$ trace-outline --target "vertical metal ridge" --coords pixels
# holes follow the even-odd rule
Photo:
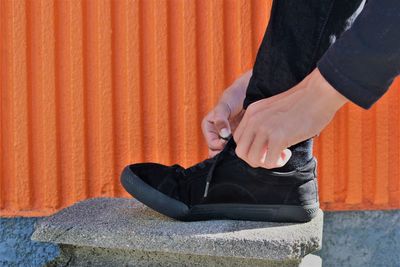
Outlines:
[[[67,2],[59,1],[54,1],[54,27],[55,49],[54,53],[55,73],[54,73],[56,93],[57,111],[57,145],[59,153],[58,166],[59,170],[55,181],[59,180],[60,192],[60,203],[62,207],[74,201],[70,198],[73,194],[67,192],[72,190],[69,185],[73,176],[73,168],[70,164],[69,150],[68,145],[68,129],[65,125],[70,123],[70,114],[68,109],[71,104],[68,96],[69,88],[67,87],[68,83],[67,76],[68,78],[70,69],[68,65],[69,61],[67,60],[66,49],[65,47],[68,45],[68,40],[69,34],[67,29],[68,27],[67,14],[68,6]]]
[[[399,94],[400,86],[400,80],[398,79],[394,81],[392,88],[388,92],[388,106],[387,113],[389,125],[388,134],[389,132],[388,141],[389,144],[388,149],[388,162],[387,160],[388,168],[388,204],[392,207],[398,207],[400,203],[400,189],[398,181],[400,176],[400,167],[398,163],[400,162],[400,143],[399,139],[400,133],[400,113],[398,108],[400,99]]]
[[[376,175],[376,126],[375,128],[376,120],[376,106],[374,106],[368,111],[363,113],[362,120],[362,133],[363,137],[362,142],[362,151],[363,159],[362,163],[363,177],[362,183],[363,193],[363,202],[370,206],[373,202],[373,199],[375,191],[374,186]]]
[[[204,1],[203,6],[198,6],[204,9],[207,13],[203,15],[204,19],[203,37],[204,39],[204,50],[205,55],[202,61],[204,64],[204,70],[205,68],[204,75],[205,87],[208,91],[206,102],[207,111],[210,111],[213,107],[215,103],[214,100],[215,90],[213,82],[213,55],[214,57],[213,50],[213,44],[212,46],[213,38],[213,33],[212,35],[213,27],[212,23],[213,15],[213,11],[212,13],[213,7],[211,1]]]
[[[12,19],[13,23],[12,30],[12,43],[11,48],[13,52],[12,76],[12,91],[13,93],[11,102],[12,104],[12,116],[13,126],[12,124],[13,136],[12,144],[13,153],[11,153],[12,161],[8,164],[12,164],[14,176],[12,176],[15,180],[14,187],[13,204],[19,209],[30,209],[33,201],[32,197],[31,182],[29,178],[29,164],[28,109],[28,103],[27,70],[26,49],[27,45],[26,12],[26,6],[24,1],[13,1],[13,10]]]
[[[90,83],[88,76],[90,72],[89,68],[88,63],[87,53],[89,49],[88,44],[88,39],[87,35],[89,30],[88,20],[86,15],[88,14],[87,5],[87,1],[79,1],[79,10],[80,8],[79,16],[81,17],[81,21],[73,21],[75,22],[74,26],[80,28],[80,35],[77,37],[81,39],[81,68],[82,90],[82,115],[83,119],[82,132],[82,148],[85,152],[83,158],[83,166],[84,164],[83,176],[85,188],[85,193],[86,197],[91,197],[93,192],[92,187],[92,181],[90,177],[91,173],[90,164],[90,140],[89,107],[89,96],[88,87]]]
[[[139,18],[140,22],[139,30],[140,40],[140,67],[141,76],[144,78],[141,84],[142,96],[142,122],[144,142],[144,160],[147,161],[151,160],[154,161],[158,161],[159,159],[156,146],[157,141],[155,119],[154,115],[156,114],[157,107],[155,106],[156,100],[153,98],[157,95],[155,86],[154,73],[156,71],[155,66],[154,46],[155,44],[155,23],[154,12],[155,5],[154,1],[146,1],[140,0],[140,14]]]
[[[72,97],[73,89],[70,84],[71,70],[71,64],[69,52],[70,40],[70,27],[68,17],[70,7],[69,2],[63,1],[58,1],[54,3],[55,12],[58,14],[54,18],[55,44],[55,81],[57,108],[56,114],[57,118],[57,128],[58,136],[57,140],[59,171],[54,183],[58,178],[61,189],[59,193],[61,205],[65,206],[75,201],[75,187],[73,186],[74,174],[74,167],[73,165],[74,155],[72,143],[73,138],[71,129],[74,125],[74,119],[73,102],[77,100]]]
[[[166,23],[166,27],[165,32],[167,37],[166,41],[167,53],[168,57],[167,64],[167,69],[168,83],[166,88],[168,97],[169,104],[167,109],[169,121],[168,122],[168,134],[170,142],[168,145],[169,154],[169,159],[168,164],[173,164],[177,162],[177,157],[178,149],[176,148],[174,140],[176,140],[180,133],[179,128],[176,123],[176,114],[175,109],[177,104],[176,99],[176,93],[174,93],[178,90],[174,87],[175,83],[174,78],[175,68],[175,60],[176,56],[173,51],[173,47],[172,43],[175,41],[173,37],[173,32],[176,30],[173,28],[174,14],[175,6],[173,1],[166,1],[166,7],[167,12]]]
[[[389,157],[389,102],[388,93],[380,99],[380,104],[376,106],[376,124],[375,122],[376,132],[375,138],[376,146],[376,154],[378,155],[376,158],[376,174],[374,184],[374,188],[375,190],[373,200],[374,204],[388,204],[388,182],[389,178],[388,178],[391,161]]]
[[[30,72],[31,66],[30,62],[31,56],[29,46],[29,42],[32,38],[31,37],[30,27],[28,19],[30,10],[28,2],[25,2],[25,17],[26,26],[25,24],[26,35],[25,39],[26,41],[26,45],[25,49],[26,53],[26,62],[27,73],[26,77],[27,87],[27,94],[28,104],[27,111],[28,109],[27,120],[28,129],[27,127],[28,135],[28,154],[29,162],[27,167],[29,173],[29,177],[32,193],[32,199],[30,202],[31,208],[37,206],[34,204],[38,203],[40,206],[40,196],[38,193],[37,187],[35,183],[31,182],[33,177],[34,170],[33,159],[34,154],[33,153],[32,145],[34,140],[32,136],[33,131],[32,110],[32,88],[31,84],[32,80],[32,76]]]
[[[224,68],[225,67],[224,60],[224,33],[224,19],[226,14],[224,11],[223,1],[212,1],[211,20],[210,26],[211,36],[211,56],[212,60],[210,63],[212,64],[211,68],[212,72],[211,73],[212,85],[210,88],[214,92],[212,95],[212,103],[215,104],[224,88],[225,75]]]
[[[201,50],[204,48],[199,45],[200,39],[200,32],[199,30],[200,26],[200,22],[199,22],[201,14],[199,14],[198,6],[196,4],[196,0],[192,4],[192,9],[191,13],[193,14],[195,27],[194,28],[193,38],[195,43],[194,45],[193,58],[195,59],[194,68],[194,77],[195,81],[194,85],[194,89],[196,92],[196,104],[193,108],[193,113],[196,114],[195,119],[192,123],[197,127],[195,128],[196,134],[196,139],[195,143],[196,147],[192,147],[193,155],[195,155],[197,159],[202,159],[206,156],[204,155],[202,147],[204,147],[204,140],[201,128],[201,123],[203,116],[201,112],[200,95],[204,92],[204,88],[201,87],[201,81],[202,77],[200,75]]]
[[[347,170],[349,158],[348,159],[347,132],[347,123],[348,109],[348,105],[345,105],[336,115],[336,122],[334,125],[334,152],[332,155],[334,158],[334,165],[335,167],[334,172],[335,174],[333,179],[334,187],[335,202],[339,203],[343,203],[345,199],[347,191]]]
[[[126,2],[120,1],[111,1],[111,22],[112,36],[111,40],[112,58],[111,64],[112,72],[112,89],[114,94],[113,101],[114,112],[113,113],[113,123],[114,133],[113,137],[114,141],[114,167],[115,189],[116,196],[121,194],[118,177],[124,165],[125,158],[127,157],[129,149],[129,139],[127,125],[129,127],[126,109],[129,105],[129,100],[126,83],[126,61],[124,57],[126,50],[127,41],[126,40],[127,33],[126,29],[127,25],[123,23],[127,12]]]
[[[112,106],[114,96],[112,88],[112,80],[111,61],[112,57],[111,52],[111,39],[112,35],[111,20],[111,14],[110,10],[111,0],[97,2],[96,35],[96,46],[97,54],[96,67],[98,74],[98,90],[95,101],[98,101],[97,120],[99,132],[99,155],[98,159],[101,163],[100,165],[101,189],[101,195],[110,196],[114,196],[115,192],[114,163],[114,155],[113,120],[114,107]]]
[[[182,79],[184,69],[183,68],[183,51],[180,46],[184,39],[182,27],[183,22],[182,18],[183,8],[183,1],[172,0],[167,2],[169,13],[167,25],[168,43],[168,52],[170,56],[168,59],[168,74],[170,80],[169,84],[170,96],[169,100],[170,104],[171,119],[170,121],[172,132],[171,137],[174,141],[171,151],[172,154],[171,161],[176,162],[180,161],[180,163],[185,164],[184,151],[184,144],[186,140],[186,137],[184,133],[184,127],[188,127],[183,124],[183,116],[184,109],[183,105],[184,85]]]
[[[129,101],[130,105],[128,107],[129,120],[127,125],[130,130],[129,135],[129,141],[130,159],[136,162],[144,160],[144,134],[142,125],[143,123],[143,105],[142,82],[143,76],[141,75],[140,62],[140,37],[139,32],[141,11],[139,3],[140,0],[126,2],[130,5],[127,7],[126,24],[127,24],[128,40],[126,56],[127,80],[127,89],[129,93]]]
[[[87,90],[88,122],[88,136],[89,146],[88,155],[89,160],[88,164],[89,170],[90,188],[91,195],[96,196],[112,196],[114,193],[114,182],[113,147],[113,135],[112,118],[113,114],[112,101],[113,96],[111,86],[111,30],[109,2],[103,2],[85,1],[84,9],[86,19],[84,23],[87,28],[85,29],[86,41],[84,50],[86,55],[86,80],[85,89]]]
[[[120,112],[119,122],[123,124],[119,126],[121,130],[119,138],[125,138],[125,140],[115,140],[120,143],[119,152],[121,161],[120,170],[128,164],[143,161],[141,119],[141,98],[140,81],[141,79],[139,67],[139,39],[138,35],[139,9],[139,0],[129,1],[131,0],[119,1],[115,7],[115,26],[119,28],[115,33],[116,34],[115,45],[119,45],[121,50],[119,54],[119,59],[122,65],[119,68],[119,76],[117,80],[121,80],[120,84],[122,92],[120,92],[121,98],[116,101],[121,103],[117,108]],[[117,190],[117,195],[127,197],[129,194],[118,185]],[[125,42],[121,45],[118,40],[124,37]],[[119,178],[119,171],[116,176]],[[114,89],[120,91],[117,87]]]
[[[5,53],[2,58],[2,78],[0,82],[2,83],[2,97],[0,100],[2,103],[1,107],[2,109],[1,115],[2,127],[2,138],[1,142],[2,163],[1,167],[2,177],[1,190],[2,207],[6,210],[18,210],[13,201],[12,197],[14,189],[12,186],[14,179],[6,179],[6,177],[13,177],[13,173],[10,154],[12,153],[12,123],[11,125],[12,112],[10,103],[12,99],[12,72],[13,68],[12,53]],[[12,46],[12,38],[13,40],[12,31],[12,6],[13,2],[4,1],[0,1],[2,8],[2,15],[0,19],[2,20],[2,26],[4,29],[0,37],[2,42],[2,45],[6,50],[1,51],[10,51]]]
[[[222,25],[221,34],[224,36],[221,38],[223,41],[222,46],[223,66],[223,73],[222,88],[218,88],[219,93],[227,86],[232,83],[239,73],[240,72],[239,68],[240,54],[240,34],[242,25],[240,20],[238,0],[236,1],[223,1],[222,14],[222,19],[221,21]],[[217,98],[220,97],[218,93]]]
[[[170,161],[170,146],[169,144],[172,140],[170,136],[169,123],[169,90],[168,62],[169,58],[168,51],[168,37],[166,33],[168,28],[168,14],[167,3],[162,0],[158,0],[153,3],[158,7],[154,9],[154,17],[152,18],[154,21],[154,41],[155,41],[152,54],[154,55],[154,90],[153,94],[155,109],[155,117],[153,121],[156,125],[154,128],[155,134],[155,143],[157,150],[158,161],[167,165]]]
[[[185,152],[185,162],[190,165],[194,164],[199,157],[200,152],[196,149],[199,147],[199,137],[200,129],[199,116],[195,111],[198,101],[197,97],[199,92],[196,90],[197,78],[197,70],[196,66],[197,64],[195,51],[198,48],[196,36],[196,28],[195,5],[191,2],[187,1],[183,3],[183,37],[180,44],[183,51],[183,66],[184,70],[192,70],[190,71],[185,71],[185,75],[183,75],[183,81],[184,91],[183,95],[184,115],[184,124],[185,144],[184,148]]]
[[[82,36],[84,56],[83,61],[84,82],[85,94],[85,120],[86,124],[85,126],[86,132],[85,137],[87,149],[87,170],[89,190],[89,197],[101,195],[100,191],[101,179],[98,175],[97,167],[99,163],[96,157],[98,150],[98,146],[97,142],[98,136],[98,130],[95,123],[96,117],[94,105],[97,103],[93,100],[96,92],[95,83],[97,76],[94,66],[96,58],[95,56],[95,52],[92,46],[96,42],[93,36],[93,32],[95,32],[94,22],[96,17],[94,1],[82,1],[82,10],[83,18],[82,25],[83,29]]]
[[[6,50],[4,34],[6,31],[5,23],[4,22],[4,18],[6,15],[5,9],[5,5],[4,1],[0,1],[0,31],[3,35],[0,35],[0,213],[4,206],[5,200],[3,196],[4,187],[3,182],[4,178],[3,173],[4,164],[3,163],[3,134],[4,125],[3,122],[3,89],[4,91],[6,86],[5,79],[7,78],[5,68],[6,64],[5,53]]]
[[[363,157],[362,152],[362,142],[363,138],[362,131],[362,112],[361,108],[354,105],[350,103],[349,107],[347,126],[347,147],[348,161],[349,163],[347,169],[347,189],[345,203],[351,205],[356,204],[360,204],[362,201],[362,161]]]
[[[36,12],[40,13],[40,19],[37,26],[40,30],[39,36],[40,40],[39,47],[40,55],[38,59],[40,62],[40,80],[39,80],[42,104],[40,117],[42,121],[42,135],[40,141],[43,147],[42,153],[43,161],[43,175],[47,185],[45,190],[49,193],[48,197],[51,201],[49,203],[49,208],[58,208],[61,203],[60,188],[59,180],[61,177],[59,169],[59,157],[60,153],[58,139],[59,128],[61,125],[57,124],[57,108],[59,103],[57,98],[55,81],[56,79],[55,43],[54,26],[54,1],[48,0],[42,0],[40,6]]]
[[[252,35],[251,20],[249,19],[251,16],[252,1],[243,0],[238,3],[240,3],[239,12],[240,30],[238,34],[239,36],[239,47],[238,47],[240,55],[239,64],[238,68],[240,72],[236,76],[241,74],[249,69],[253,67],[253,54],[251,49],[252,45]],[[233,77],[234,81],[237,77]]]
[[[400,207],[400,168],[399,164],[396,163],[400,161],[400,110],[397,108],[400,107],[400,78],[398,77],[395,81],[395,85],[393,90],[396,92],[396,98],[393,102],[393,107],[396,111],[397,115],[395,120],[396,122],[396,131],[392,136],[395,141],[397,145],[397,148],[393,154],[395,155],[393,162],[392,160],[393,163],[396,167],[396,171],[393,176],[391,176],[393,179],[391,184],[392,184],[394,189],[396,189],[392,192],[394,196],[393,198],[392,207],[396,207],[396,208]]]
[[[197,78],[196,76],[197,104],[197,113],[199,114],[198,123],[198,127],[201,128],[201,123],[203,118],[210,110],[210,106],[208,105],[210,96],[207,92],[209,82],[209,78],[207,70],[208,50],[209,45],[207,31],[207,24],[209,20],[209,11],[205,2],[206,1],[195,1],[196,37],[196,70]],[[204,158],[208,156],[208,148],[206,144],[205,139],[201,135],[199,142],[199,148],[200,158]],[[200,129],[200,133],[202,130]]]
[[[40,119],[40,94],[38,91],[38,72],[39,66],[37,66],[37,57],[34,49],[37,49],[37,28],[35,25],[35,10],[33,1],[26,1],[26,27],[27,35],[26,39],[27,43],[26,50],[27,67],[29,70],[27,73],[27,82],[30,101],[29,102],[29,113],[28,118],[30,127],[30,139],[33,141],[29,144],[29,148],[31,157],[30,165],[36,167],[32,169],[31,175],[31,179],[38,182],[33,184],[33,188],[35,199],[38,205],[47,207],[51,204],[45,201],[47,199],[46,195],[47,193],[45,189],[46,185],[46,181],[44,179],[44,175],[41,174],[41,166],[42,166],[40,142],[39,142],[41,134],[39,117]]]
[[[71,91],[70,96],[72,100],[70,108],[71,130],[71,153],[73,157],[71,161],[71,165],[73,170],[73,190],[75,202],[88,197],[87,155],[87,148],[85,134],[86,130],[85,103],[84,70],[83,65],[84,59],[82,37],[83,31],[82,24],[83,20],[82,5],[82,1],[69,1],[68,16],[69,35],[68,46],[68,54],[67,59],[70,63],[70,75],[68,84]]]
[[[319,143],[320,151],[321,162],[320,169],[320,189],[321,197],[324,202],[330,203],[334,202],[334,178],[336,174],[335,169],[335,160],[334,156],[335,148],[334,140],[335,136],[335,121],[332,121],[324,130],[321,134],[319,138],[320,144]]]

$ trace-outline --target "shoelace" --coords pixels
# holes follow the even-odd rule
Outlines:
[[[183,175],[187,175],[194,172],[199,169],[204,169],[207,165],[211,164],[210,170],[207,174],[206,179],[206,183],[205,190],[203,196],[205,198],[206,198],[208,194],[209,186],[213,177],[213,174],[216,167],[219,161],[223,158],[223,154],[225,154],[227,150],[228,151],[231,144],[231,140],[232,136],[227,137],[229,138],[223,138],[228,141],[222,151],[212,158],[208,159],[205,160],[199,163],[184,170],[183,171]],[[179,171],[179,169],[176,170]]]
[[[213,158],[216,160],[213,162],[209,171],[206,178],[206,184],[204,193],[203,197],[206,198],[208,194],[209,186],[213,177],[213,175],[215,168],[220,160],[221,159],[223,158],[223,153],[224,155],[226,151],[229,150],[230,144],[231,143],[230,141],[232,138],[232,136],[229,137],[225,139],[224,137],[224,139],[228,141],[223,150]]]
[[[214,157],[205,160],[199,163],[184,170],[183,169],[183,173],[185,176],[195,172],[200,169],[203,169],[207,167],[208,165],[213,164],[216,159],[216,157]],[[179,171],[178,169],[177,171]]]

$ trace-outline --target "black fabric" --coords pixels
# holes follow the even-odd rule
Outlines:
[[[244,108],[248,107],[251,103],[283,92],[291,88],[305,78],[317,65],[318,60],[322,57],[335,38],[339,38],[345,29],[350,27],[352,16],[362,4],[362,0],[335,1],[331,0],[280,0],[273,2],[269,24],[258,52],[253,69],[253,73],[248,86],[244,103]],[[276,170],[289,170],[303,165],[312,158],[312,140],[310,139],[288,148],[292,151],[292,157],[284,167]]]
[[[400,74],[400,1],[396,0],[369,0],[360,15],[349,30],[344,33],[328,50],[318,63],[318,68],[323,76],[334,88],[351,101],[360,106],[366,109],[370,108],[388,89],[394,78]]]

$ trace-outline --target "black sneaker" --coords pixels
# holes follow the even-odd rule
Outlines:
[[[278,172],[261,168],[252,168],[235,154],[235,143],[231,137],[223,151],[214,157],[206,160],[186,169],[178,165],[168,166],[155,163],[140,163],[127,166],[121,174],[121,182],[124,188],[134,197],[149,207],[167,216],[184,221],[208,220],[213,219],[229,219],[286,222],[303,222],[310,221],[317,214],[319,207],[316,173],[316,162],[314,158],[302,167],[290,172]]]

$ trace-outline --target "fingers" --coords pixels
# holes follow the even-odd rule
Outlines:
[[[262,111],[264,112],[268,109],[272,110],[272,106],[277,104],[279,102],[281,103],[287,101],[287,99],[297,93],[297,89],[292,91],[286,91],[280,94],[264,99],[255,102],[249,105],[245,111],[242,119],[235,131],[234,139],[236,140],[240,139],[240,137],[247,127],[247,123],[248,119],[253,117],[257,114]]]
[[[268,169],[283,167],[287,162],[290,158],[291,154],[290,150],[287,149],[286,148],[284,152],[284,147],[278,142],[274,143],[273,139],[271,139],[268,143],[268,147],[265,159],[263,168],[264,167]]]
[[[261,167],[269,169],[282,167],[287,163],[291,156],[291,152],[289,149],[285,149],[285,146],[283,140],[285,139],[276,136],[276,132],[260,127],[257,132],[254,136],[249,138],[246,131],[242,136],[238,143],[236,152],[238,156],[247,162],[250,166],[255,167]]]
[[[228,120],[220,117],[221,118],[216,118],[213,123],[215,128],[218,133],[220,137],[224,138],[228,138],[230,136],[231,132],[231,129]]]
[[[250,108],[248,108],[244,113],[242,120],[240,122],[237,127],[233,136],[236,143],[238,143],[239,139],[240,139],[242,134],[243,134],[244,130],[246,127],[248,119],[253,115]]]
[[[218,133],[216,130],[215,125],[211,122],[205,119],[204,119],[202,123],[202,130],[207,144],[210,150],[221,150],[224,148],[226,141],[220,138]]]
[[[206,115],[202,122],[202,128],[203,134],[205,138],[210,151],[209,155],[213,156],[218,153],[225,147],[226,141],[220,137],[228,138],[231,133],[230,125],[228,119],[230,114],[230,110],[227,104],[223,104],[219,103],[210,113]]]
[[[240,139],[236,141],[237,145],[235,152],[236,152],[237,156],[246,161],[249,165],[253,167],[258,167],[256,166],[258,165],[251,161],[249,161],[248,156],[250,148],[254,140],[255,136],[255,132],[251,129],[250,129],[246,131],[240,136]]]
[[[275,123],[275,119],[266,119],[264,112],[252,113],[255,111],[251,110],[249,113],[247,111],[236,131],[235,130],[234,138],[237,144],[236,153],[239,157],[248,163],[251,167],[263,167],[269,169],[281,167],[287,163],[291,156],[291,151],[287,149],[287,143],[283,131],[278,127],[280,123]]]
[[[231,111],[229,107],[226,103],[219,103],[213,111],[213,114],[210,120],[214,125],[216,130],[220,136],[220,137],[224,138],[228,138],[229,137],[231,133],[231,129],[229,121],[229,118]]]
[[[257,166],[259,167],[264,166],[265,159],[267,151],[267,147],[268,135],[266,134],[257,134],[252,144],[247,156],[248,161],[252,163],[251,165]]]

